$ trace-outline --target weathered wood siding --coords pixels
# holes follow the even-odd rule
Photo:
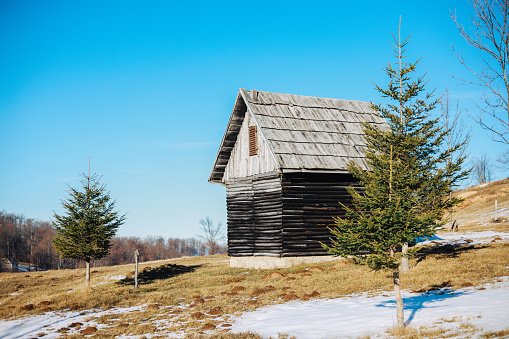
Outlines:
[[[281,178],[277,173],[267,175],[257,176],[227,182],[227,207],[228,229],[228,255],[233,256],[251,256],[255,255],[264,256],[280,256],[282,249],[282,201]]]
[[[343,217],[345,214],[339,203],[340,201],[346,205],[351,205],[351,197],[346,188],[352,185],[357,185],[355,179],[349,174],[294,173],[296,174],[284,174],[282,181],[282,188],[283,214],[282,218],[283,230],[282,236],[283,244],[282,256],[308,256],[325,255],[329,254],[321,246],[319,242],[330,243],[330,232],[327,227],[334,224],[333,217]]]
[[[348,174],[295,173],[282,175],[274,173],[269,175],[262,175],[230,181],[227,185],[228,239],[228,251],[230,256],[269,256],[286,257],[328,255],[321,246],[320,242],[329,243],[330,232],[327,227],[334,224],[333,217],[344,217],[344,211],[340,206],[339,201],[347,205],[351,204],[351,197],[346,189],[350,185],[357,185],[353,177]]]
[[[258,128],[257,135],[258,151],[256,155],[250,156],[249,153],[249,127],[257,125],[256,124],[250,112],[246,112],[241,128],[238,134],[236,143],[232,151],[227,165],[224,174],[222,181],[227,182],[233,179],[249,177],[255,175],[276,171],[278,167],[263,135],[261,131]]]

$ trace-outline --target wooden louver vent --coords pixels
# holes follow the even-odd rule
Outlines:
[[[249,127],[249,156],[257,155],[258,148],[257,143],[257,128],[256,126],[253,126]]]

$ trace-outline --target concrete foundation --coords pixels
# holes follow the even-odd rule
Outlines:
[[[303,264],[316,263],[327,261],[336,260],[338,259],[338,257],[332,256],[313,256],[291,257],[281,257],[259,256],[248,256],[244,257],[230,257],[230,266],[236,268],[268,269],[280,268],[284,268]]]

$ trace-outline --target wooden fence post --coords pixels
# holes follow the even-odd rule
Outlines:
[[[495,216],[494,221],[497,222],[498,222],[498,218],[497,203],[497,199],[495,199]]]
[[[134,253],[135,259],[135,269],[134,282],[134,286],[136,290],[138,287],[138,271],[139,255],[139,251],[137,250],[136,249]]]

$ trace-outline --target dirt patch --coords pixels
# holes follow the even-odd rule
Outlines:
[[[84,308],[80,305],[75,303],[73,305],[72,303],[69,307],[69,308],[71,311],[75,311],[83,309]]]
[[[210,315],[221,315],[223,312],[221,307],[215,307],[211,309],[210,309],[208,313]]]
[[[202,331],[206,331],[213,330],[217,327],[215,325],[208,323],[206,324],[205,324],[199,329]]]
[[[232,291],[233,292],[237,292],[246,290],[246,288],[242,286],[237,286],[233,288]]]
[[[35,309],[37,307],[33,304],[27,304],[23,306],[20,309],[24,311],[30,311]]]
[[[79,322],[73,322],[75,323],[72,323],[67,327],[71,328],[80,327],[84,324]]]
[[[299,269],[301,270],[298,270],[292,273],[295,274],[303,274],[307,273],[307,270],[303,269]]]
[[[474,284],[470,282],[467,282],[463,283],[459,286],[463,288],[469,287],[473,287],[474,285]]]
[[[268,274],[261,279],[278,279],[283,277],[283,275],[279,272],[273,272],[269,274]]]
[[[281,295],[278,297],[282,298],[285,302],[295,300],[299,298],[296,294],[292,293],[286,293]]]
[[[256,305],[259,303],[255,300],[249,300],[247,303],[247,305],[252,306]]]
[[[321,268],[317,266],[314,266],[310,268],[309,267],[308,272],[314,273],[319,272],[321,272],[325,271]]]
[[[53,304],[53,302],[51,301],[43,301],[39,303],[38,306],[47,306]]]
[[[340,268],[348,265],[353,262],[349,260],[345,261],[341,261],[337,262],[334,266],[334,268]]]
[[[196,295],[192,297],[195,304],[201,304],[205,303],[205,301],[200,295]]]
[[[274,291],[275,289],[273,286],[269,285],[262,288],[258,288],[254,290],[251,294],[252,296],[256,296],[269,292]]]
[[[225,285],[234,283],[238,283],[246,279],[244,278],[238,278],[234,279],[231,279],[226,281],[225,284]]]
[[[97,332],[97,328],[95,327],[87,327],[83,329],[80,332],[80,334],[87,335],[93,334],[93,333]]]
[[[207,316],[204,313],[200,312],[196,312],[191,314],[191,317],[195,319],[203,319]]]
[[[450,280],[443,282],[444,283],[434,285],[428,288],[424,288],[417,290],[412,290],[412,293],[424,293],[432,291],[435,291],[444,288],[452,286],[452,284],[451,280]]]
[[[320,293],[316,291],[312,291],[311,293],[308,293],[303,296],[305,298],[309,298],[307,299],[319,297],[320,295]]]

